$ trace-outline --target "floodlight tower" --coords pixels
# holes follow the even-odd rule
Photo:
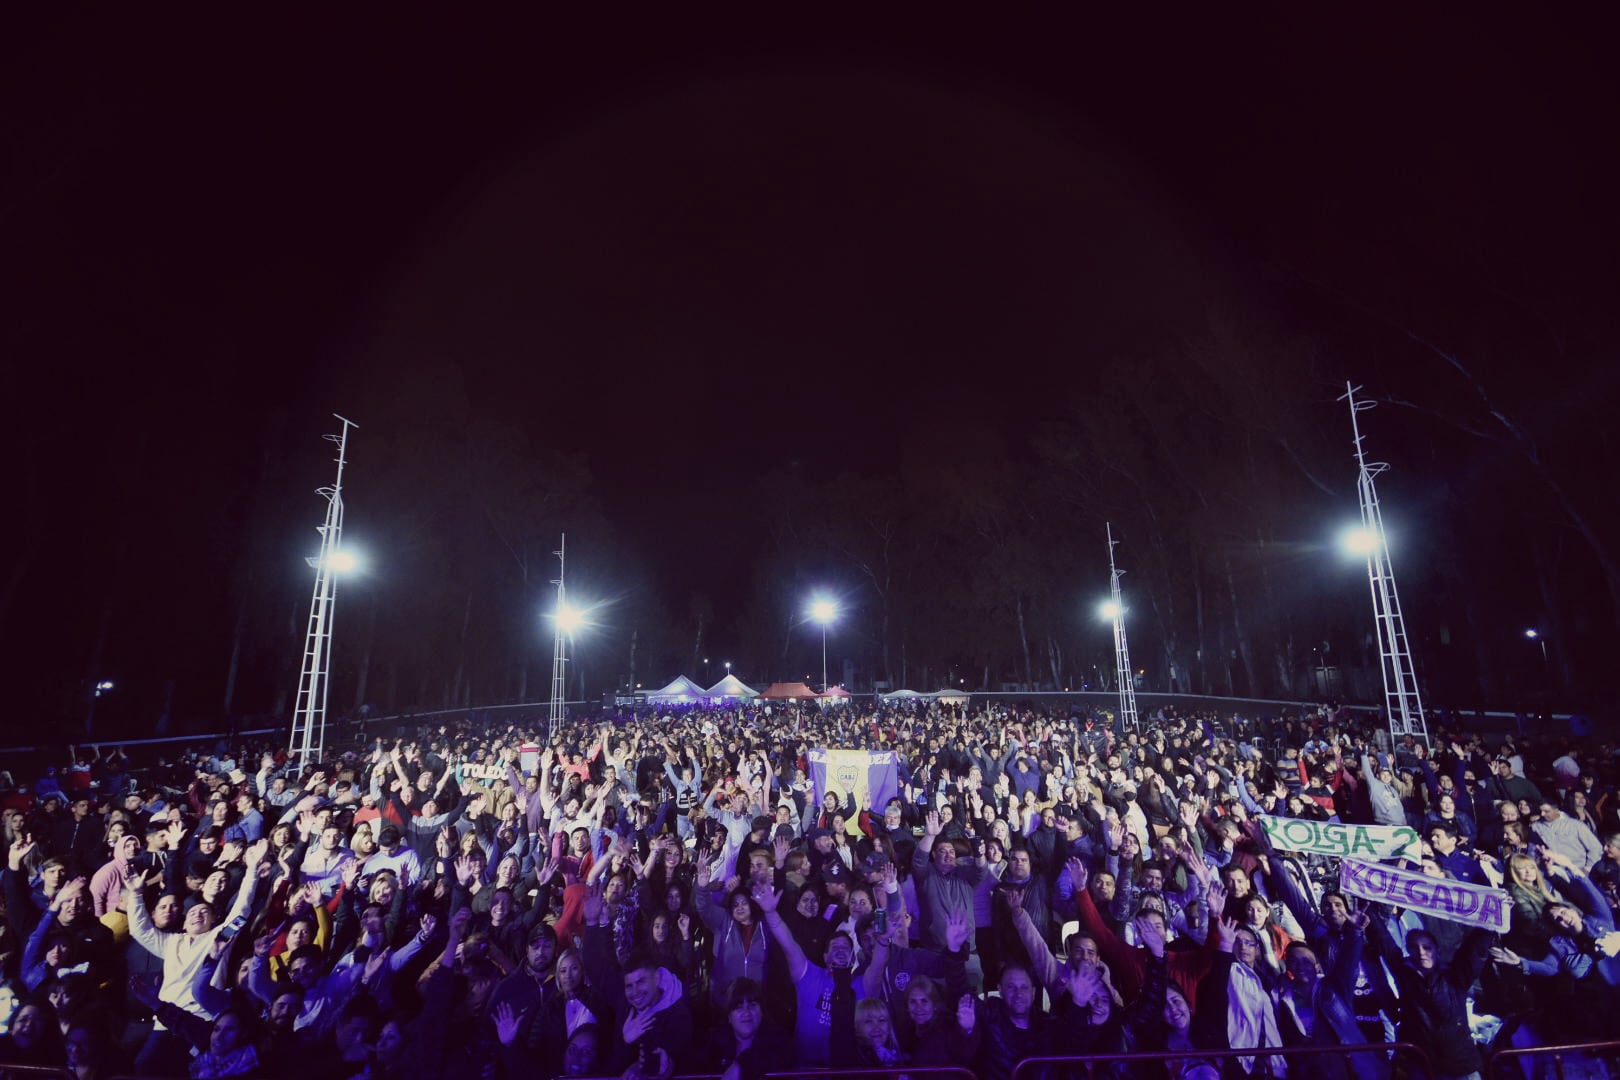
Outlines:
[[[828,626],[838,617],[838,604],[829,598],[821,597],[812,600],[809,611],[812,620],[819,624],[821,628],[822,662],[822,693],[825,694],[829,688],[827,668],[827,651],[826,644]]]
[[[1120,723],[1141,734],[1134,690],[1134,676],[1129,657],[1127,638],[1123,622],[1124,608],[1120,583],[1122,573],[1115,564],[1113,548],[1119,543],[1111,538],[1111,523],[1107,523],[1110,570],[1110,599],[1102,605],[1101,614],[1112,621],[1118,685]]]
[[[1358,475],[1361,526],[1346,539],[1351,551],[1366,558],[1375,623],[1377,630],[1387,714],[1393,739],[1411,734],[1430,745],[1419,689],[1397,593],[1374,478],[1387,470],[1389,464],[1366,461],[1357,413],[1375,407],[1376,402],[1355,397],[1360,389],[1346,382],[1347,392],[1337,400],[1349,402]]]
[[[290,753],[301,766],[321,759],[324,748],[324,728],[328,693],[332,627],[335,613],[335,577],[353,566],[353,556],[340,547],[343,518],[342,484],[348,432],[357,424],[335,414],[343,425],[340,433],[322,436],[338,448],[336,479],[332,486],[316,489],[328,504],[324,524],[316,528],[321,537],[320,554],[306,560],[315,571],[311,609],[291,731]]]
[[[559,560],[559,577],[552,582],[557,586],[556,605],[553,613],[554,633],[554,655],[548,721],[548,735],[554,737],[560,729],[564,718],[564,703],[566,696],[566,660],[567,640],[575,622],[566,600],[565,569],[566,534],[562,534],[559,549],[554,553]]]

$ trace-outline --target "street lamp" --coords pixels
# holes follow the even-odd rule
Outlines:
[[[828,598],[817,598],[812,600],[809,610],[810,618],[821,625],[822,649],[822,692],[826,693],[828,686],[826,640],[828,627],[838,616],[838,607],[836,602]]]
[[[1546,640],[1536,628],[1527,628],[1524,632],[1524,636],[1528,639],[1536,641],[1539,645],[1543,656],[1544,666],[1546,666],[1550,663],[1548,655]]]

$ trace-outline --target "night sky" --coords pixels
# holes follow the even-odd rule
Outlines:
[[[18,704],[40,718],[78,718],[81,680],[116,674],[128,691],[106,705],[115,731],[145,731],[168,698],[175,724],[216,724],[234,626],[248,653],[232,714],[271,712],[302,633],[331,412],[358,421],[348,485],[349,535],[385,558],[339,602],[349,630],[380,622],[373,689],[389,656],[413,658],[391,697],[400,708],[445,678],[405,640],[499,642],[515,616],[490,614],[489,596],[512,593],[511,530],[564,523],[581,538],[580,587],[621,605],[606,612],[591,690],[626,677],[623,638],[640,628],[648,682],[686,670],[693,595],[713,609],[704,653],[751,658],[750,679],[804,674],[810,632],[783,654],[754,646],[749,612],[783,542],[781,502],[844,477],[911,479],[999,461],[996,484],[1020,505],[1074,499],[1039,564],[1060,567],[1048,590],[1078,610],[1106,586],[1101,521],[1136,520],[1134,557],[1146,560],[1146,505],[1172,520],[1186,501],[1120,500],[1098,467],[1057,484],[1040,448],[1054,426],[1103,436],[1096,411],[1126,397],[1184,430],[1199,399],[1189,361],[1252,408],[1230,420],[1213,405],[1198,426],[1294,431],[1299,468],[1283,489],[1248,476],[1231,516],[1263,515],[1273,571],[1287,576],[1356,508],[1342,380],[1412,404],[1367,414],[1403,545],[1397,570],[1441,692],[1476,705],[1472,671],[1497,670],[1492,703],[1510,708],[1553,685],[1559,705],[1609,704],[1620,556],[1612,418],[1617,395],[1615,76],[1599,26],[1537,14],[1534,22],[1361,11],[1337,20],[1273,4],[1228,22],[1231,12],[938,22],[936,13],[803,23],[624,13],[611,23],[401,17],[149,19],[131,12],[52,15],[4,34],[5,146],[0,184],[11,492],[1,632]],[[792,555],[799,572],[851,597],[844,652],[866,671],[878,646],[858,575],[808,547]],[[1338,569],[1293,592],[1327,623],[1354,627],[1366,585]],[[527,519],[507,497],[534,475],[570,476],[567,510]],[[944,554],[910,587],[922,594],[965,588],[963,566]],[[1516,639],[1528,624],[1559,627],[1547,668]],[[929,675],[1001,663],[941,644]],[[1441,351],[1456,356],[1519,428],[1510,435]],[[511,665],[470,691],[480,702],[511,699]],[[1265,363],[1199,351],[1225,329]],[[1088,623],[1075,649],[1107,648]]]

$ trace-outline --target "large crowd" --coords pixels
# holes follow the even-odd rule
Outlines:
[[[1281,1056],[1275,1049],[1409,1042],[1442,1078],[1477,1076],[1490,1049],[1601,1038],[1620,984],[1620,808],[1610,747],[1442,732],[1432,750],[1329,707],[1263,720],[1160,713],[1127,733],[1102,714],[1051,715],[1005,707],[851,705],[642,710],[562,727],[468,719],[363,733],[300,766],[282,747],[223,740],[141,768],[119,749],[70,748],[58,765],[5,794],[0,1064],[61,1067],[85,1080],[131,1073],[156,1077],[453,1078],[717,1075],[732,1080],[818,1067],[887,1073],[945,1065],[1001,1080],[1030,1057],[1106,1055],[1105,1075],[1158,1078],[1407,1076],[1419,1060],[1384,1050]],[[1413,827],[1422,840],[1407,866],[1428,876],[1501,887],[1511,902],[1511,927],[1501,934],[1343,894],[1335,857],[1275,850],[1258,816]],[[818,747],[895,752],[896,792],[877,806],[810,783],[810,755]],[[1055,1063],[1020,1076],[1078,1075]]]

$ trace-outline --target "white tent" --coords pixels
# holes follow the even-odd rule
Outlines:
[[[650,703],[671,703],[688,702],[695,703],[704,699],[706,695],[705,690],[684,675],[678,677],[662,689],[645,692],[645,699]]]
[[[903,689],[880,695],[881,699],[885,701],[930,700],[936,695],[926,694],[907,689]]]
[[[704,696],[710,699],[727,700],[749,700],[759,696],[759,692],[749,687],[731,674],[727,674],[723,679],[704,692]]]
[[[944,704],[964,705],[968,703],[971,697],[969,693],[955,689],[944,689],[932,695],[933,699]]]

